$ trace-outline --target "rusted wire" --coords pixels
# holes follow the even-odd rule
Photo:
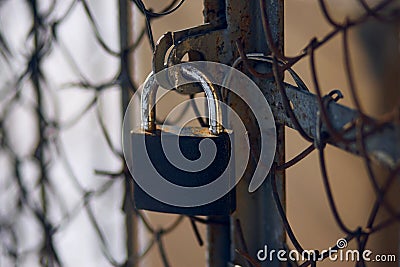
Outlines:
[[[238,242],[239,243],[241,247],[238,253],[242,252],[241,256],[243,257],[244,253],[246,256],[249,253],[247,243],[245,239],[245,238],[240,221],[241,220],[237,219],[235,221],[235,232],[237,236]],[[248,257],[245,257],[246,261],[245,262],[247,267],[252,267],[249,265],[252,265],[252,262],[248,260]]]
[[[14,72],[9,81],[2,80],[0,106],[0,152],[8,156],[12,171],[9,188],[15,187],[17,193],[14,199],[10,199],[10,211],[16,206],[12,216],[0,213],[0,236],[7,234],[13,236],[10,243],[0,242],[1,257],[5,256],[18,267],[26,255],[37,255],[38,263],[31,262],[30,265],[53,266],[63,266],[63,259],[60,255],[59,247],[54,245],[54,236],[63,231],[82,211],[86,214],[89,222],[97,237],[99,247],[105,259],[112,266],[127,266],[141,261],[153,248],[158,247],[164,266],[170,266],[162,239],[179,227],[185,217],[179,215],[172,224],[157,229],[142,212],[135,210],[144,230],[149,232],[152,236],[142,252],[135,257],[120,261],[113,255],[106,233],[102,228],[103,223],[94,211],[93,206],[95,199],[105,194],[117,180],[123,179],[127,171],[120,149],[112,141],[111,134],[105,124],[104,115],[100,107],[100,97],[103,92],[122,85],[121,70],[117,71],[110,80],[93,81],[86,76],[85,71],[79,64],[75,57],[75,51],[69,51],[64,42],[59,36],[59,31],[73,12],[82,11],[88,21],[96,41],[108,56],[124,60],[130,54],[134,53],[146,35],[146,27],[142,29],[134,41],[120,51],[112,49],[102,34],[94,11],[87,0],[72,0],[61,14],[57,16],[59,1],[55,0],[44,10],[39,11],[39,0],[26,0],[32,21],[32,26],[26,40],[33,40],[33,45],[28,47],[24,54],[26,65],[22,70]],[[112,154],[123,166],[120,171],[102,170],[94,170],[94,175],[109,178],[95,189],[88,189],[80,179],[65,149],[65,144],[60,136],[66,131],[76,126],[83,118],[93,113],[98,125],[98,133],[103,136],[109,151],[103,153]],[[76,112],[68,119],[61,121],[46,111],[48,101],[56,108],[56,99],[47,97],[50,85],[44,65],[45,58],[49,56],[55,48],[59,50],[64,61],[75,75],[74,79],[54,89],[68,90],[73,89],[91,91],[93,96],[86,105],[76,108]],[[22,156],[15,151],[4,121],[11,117],[14,107],[24,106],[31,111],[37,122],[37,133],[27,130],[27,134],[37,136],[35,145],[30,154]],[[28,210],[41,229],[41,237],[34,249],[22,250],[21,235],[14,235],[18,230],[14,222],[18,220]],[[58,178],[48,170],[55,162],[60,162],[73,188],[80,196],[80,201],[71,204],[72,208],[67,208],[69,201],[63,197],[53,181]],[[35,188],[39,189],[40,197],[36,198],[32,190],[27,187],[23,172],[25,162],[32,162],[39,170],[38,176],[31,178],[37,180]],[[0,31],[0,58],[13,68],[15,57],[13,47],[10,48],[8,40],[9,36]],[[149,9],[145,11],[154,19],[170,14],[180,8],[184,1],[173,1],[158,14]],[[28,84],[33,87],[33,100],[21,97],[21,93]],[[61,213],[61,219],[55,220],[49,212],[49,206]],[[128,89],[135,91],[136,86],[129,76]],[[198,221],[193,217],[192,222]]]
[[[276,185],[276,180],[274,175],[271,175],[271,182],[273,190],[274,199],[280,215],[282,220],[282,222],[289,237],[296,250],[303,252],[304,250],[301,245],[300,243],[295,236],[295,235],[285,214],[284,208],[282,205]],[[273,172],[277,169],[274,165],[272,170]]]
[[[198,242],[199,246],[203,246],[204,243],[199,230],[194,219],[189,217],[189,220],[193,231],[196,238]]]
[[[285,170],[293,166],[302,160],[315,150],[315,148],[314,144],[311,144],[303,151],[292,159],[282,165],[276,166],[276,170],[278,171]]]
[[[317,100],[319,104],[319,111],[317,115],[319,126],[316,130],[317,138],[307,149],[286,163],[274,167],[271,171],[283,171],[299,162],[315,149],[317,149],[322,178],[330,209],[338,226],[346,236],[347,241],[355,240],[360,253],[366,249],[368,240],[371,235],[399,221],[399,211],[390,205],[386,199],[388,190],[399,173],[399,167],[391,169],[385,183],[381,188],[378,184],[378,179],[372,168],[372,162],[366,148],[366,139],[375,134],[387,121],[396,124],[395,116],[397,108],[384,116],[379,120],[372,120],[365,115],[358,96],[354,77],[352,73],[352,64],[350,58],[350,50],[348,42],[348,32],[350,28],[366,22],[371,17],[378,19],[383,22],[391,22],[387,17],[380,12],[394,1],[381,1],[372,8],[363,0],[358,1],[366,13],[353,20],[346,18],[343,23],[336,21],[329,11],[326,1],[318,0],[324,19],[334,28],[320,40],[314,39],[309,42],[306,49],[302,50],[298,56],[288,57],[278,50],[272,40],[271,28],[265,10],[265,2],[260,0],[260,7],[265,36],[274,62],[272,70],[278,87],[283,76],[283,72],[303,58],[309,57],[311,74],[313,81],[313,87],[317,94]],[[346,145],[352,144],[357,146],[359,150],[372,185],[374,189],[376,198],[365,227],[360,226],[353,229],[347,227],[341,217],[337,206],[335,202],[329,180],[329,175],[326,168],[325,145],[328,140],[333,140],[337,143],[341,142]],[[337,129],[333,126],[328,108],[330,101],[337,101],[338,97],[333,98],[334,93],[324,96],[318,80],[315,51],[327,43],[341,32],[342,36],[342,49],[344,61],[344,68],[352,100],[358,112],[357,119],[345,129]],[[285,214],[283,206],[275,188],[274,198],[284,226],[289,237],[296,250],[301,251],[304,249],[294,235],[289,222]],[[240,43],[237,47],[240,55],[245,61],[244,68],[257,78],[271,78],[270,73],[258,73],[251,65]],[[381,207],[385,208],[390,213],[390,218],[376,225],[377,214]],[[299,266],[315,266],[317,262],[307,261]],[[290,116],[298,133],[300,128],[293,116]],[[346,136],[348,132],[356,130],[356,135],[351,137]],[[280,92],[284,101],[286,95],[282,85]],[[273,189],[276,182],[273,174],[271,182]],[[360,266],[365,266],[367,262],[359,261]],[[327,254],[321,255],[323,259],[327,258]],[[279,61],[287,63],[279,65]],[[322,125],[327,131],[322,131]]]

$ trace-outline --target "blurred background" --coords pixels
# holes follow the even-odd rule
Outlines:
[[[124,164],[121,155],[121,129],[122,117],[121,90],[115,79],[119,74],[120,60],[116,55],[120,49],[118,1],[92,0],[83,1],[17,0],[2,0],[0,4],[0,142],[0,266],[50,266],[59,260],[64,266],[109,266],[121,264],[126,260],[126,218],[123,210],[125,180],[118,177]],[[366,113],[374,117],[381,116],[398,104],[400,97],[400,81],[399,22],[384,23],[372,20],[349,30],[351,58],[359,96]],[[286,207],[290,223],[299,241],[308,249],[321,249],[331,246],[343,235],[332,217],[323,187],[316,152],[312,154],[287,171],[286,194]],[[332,147],[327,147],[327,165],[335,198],[344,221],[352,228],[365,223],[371,210],[375,195],[361,159]],[[295,55],[304,48],[313,37],[323,37],[331,28],[324,19],[317,1],[305,0],[285,0],[284,4],[285,50],[288,55]],[[163,237],[165,252],[172,266],[205,266],[205,245],[199,246],[188,219],[183,219],[179,226]],[[321,86],[325,93],[337,88],[346,96],[341,103],[354,108],[350,98],[344,69],[341,38],[335,38],[317,51],[317,63]],[[187,0],[175,13],[151,22],[156,41],[165,31],[173,31],[195,26],[203,23],[203,1]],[[140,85],[151,70],[152,52],[146,35],[131,54],[131,75],[135,85]],[[399,254],[399,234],[398,223],[372,236],[367,247],[375,253]],[[340,0],[330,6],[332,12],[339,21],[360,15],[362,10],[357,2]],[[141,36],[145,24],[143,16],[132,3],[129,12],[129,28],[132,42]],[[292,158],[307,145],[294,130],[287,129],[286,159]],[[164,228],[174,223],[177,216],[147,212],[143,214],[154,229]],[[140,266],[162,266],[160,250],[153,246],[141,261]],[[313,92],[309,63],[305,59],[293,67]],[[154,236],[139,222],[139,247],[143,252]],[[158,11],[167,5],[166,1],[146,0],[146,6]],[[399,203],[397,179],[389,195],[390,202]],[[320,266],[354,266],[354,263],[336,263],[325,261]],[[173,105],[186,97],[178,94],[171,97]],[[398,266],[398,263],[372,263],[369,266]],[[206,239],[205,226],[198,224],[201,236]],[[34,12],[45,15],[43,20],[34,20]],[[43,26],[36,32],[32,31],[33,22]],[[379,218],[383,220],[389,215],[382,213]]]

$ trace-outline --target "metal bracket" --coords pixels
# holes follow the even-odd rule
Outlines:
[[[153,57],[153,72],[157,73],[170,66],[178,64],[182,62],[182,58],[187,54],[190,61],[204,60],[207,61],[216,61],[218,55],[215,53],[213,58],[209,53],[212,48],[210,45],[206,45],[206,43],[210,43],[210,40],[217,40],[221,35],[221,31],[217,25],[217,27],[211,24],[205,24],[200,26],[176,32],[168,32],[161,37],[157,43]],[[188,84],[176,88],[177,92],[184,94],[192,94],[202,92],[202,88],[196,84]],[[167,81],[158,81],[161,85]],[[169,54],[166,53],[170,50]]]
[[[170,66],[180,63],[186,54],[189,56],[189,61],[193,61],[200,60],[218,62],[231,65],[237,53],[235,47],[236,40],[240,38],[239,33],[250,29],[248,21],[244,19],[240,20],[241,16],[239,12],[249,6],[245,3],[235,3],[235,8],[230,7],[230,1],[226,4],[215,4],[219,1],[205,1],[204,4],[208,14],[215,14],[205,20],[212,20],[212,21],[196,27],[174,32],[168,32],[161,37],[157,43],[153,58],[153,72],[156,73]],[[176,89],[179,92],[185,94],[192,94],[203,91],[200,87],[195,85],[187,85]],[[239,5],[243,5],[242,10]]]

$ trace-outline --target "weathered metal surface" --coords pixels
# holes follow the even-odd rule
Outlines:
[[[257,252],[266,245],[272,249],[278,249],[283,247],[285,243],[285,232],[272,195],[271,177],[268,177],[259,189],[251,195],[248,191],[248,186],[254,170],[256,167],[257,161],[253,159],[249,163],[246,173],[237,187],[237,211],[234,217],[240,220],[247,248],[247,253],[257,261]],[[226,19],[231,20],[232,25],[232,31],[235,31],[236,38],[231,41],[241,40],[245,53],[258,52],[269,54],[268,48],[261,23],[261,9],[257,1],[240,1],[246,2],[246,6],[237,6],[236,1],[230,1],[229,7],[234,13]],[[239,113],[249,132],[249,141],[253,152],[253,157],[257,158],[259,154],[260,139],[258,125],[251,111],[238,99],[233,98],[231,106]],[[277,0],[266,0],[268,18],[274,30],[273,36],[274,42],[278,44],[279,49],[283,49],[283,1]],[[277,124],[277,144],[275,158],[274,162],[279,165],[284,162],[285,156],[285,139],[284,126],[281,124]],[[274,175],[277,182],[277,190],[283,203],[285,203],[285,172],[270,173],[269,176]],[[264,95],[274,95],[279,93],[274,83],[269,82],[263,91]],[[276,260],[271,262],[260,262],[260,266],[281,266],[284,264]],[[246,263],[241,256],[235,253],[235,261],[246,267]],[[243,249],[240,239],[236,239],[234,244],[237,249]],[[234,59],[238,58],[236,43],[230,44],[235,53]],[[264,65],[264,71],[270,71],[269,66]],[[238,24],[240,28],[233,28]],[[234,229],[236,233],[238,229]]]
[[[125,214],[126,244],[126,251],[127,259],[125,265],[127,267],[134,267],[138,266],[137,262],[139,249],[138,242],[138,217],[134,209],[132,201],[133,197],[133,180],[129,172],[126,172],[124,177],[125,181],[125,193],[123,207]],[[129,26],[132,15],[129,0],[119,0],[119,24],[120,46],[120,51],[127,51],[131,40],[132,30]],[[125,52],[121,52],[120,57],[120,62],[121,74],[119,78],[121,81],[121,97],[122,107],[121,114],[123,114],[127,108],[131,99],[130,80],[131,71],[129,53]]]
[[[370,157],[380,164],[393,169],[400,161],[400,143],[399,126],[391,124],[386,124],[375,130],[373,135],[364,134],[365,138],[366,150]],[[319,105],[316,96],[311,93],[298,88],[289,84],[285,84],[286,91],[293,108],[295,114],[302,127],[310,137],[315,138],[316,134]],[[334,129],[339,132],[355,122],[358,117],[358,112],[347,107],[331,101],[328,105],[328,115]],[[282,104],[281,96],[278,94],[273,95],[269,94],[265,94],[268,101],[275,116],[276,121],[295,129],[295,126],[285,111]],[[361,152],[356,142],[351,142],[348,144],[331,140],[327,140],[330,144],[340,148],[353,154],[359,155]],[[355,126],[347,131],[344,137],[350,140],[356,140],[357,130]],[[259,81],[258,85],[265,91],[269,90],[271,83]],[[365,126],[364,133],[371,131],[371,128]]]
[[[226,267],[230,266],[227,263],[231,257],[230,240],[231,230],[229,226],[230,224],[230,220],[229,216],[209,216],[208,218],[209,220],[217,223],[211,226],[207,227],[207,266],[212,267]]]
[[[169,43],[173,47],[168,57],[166,66],[179,63],[185,54],[194,51],[204,60],[218,62],[230,65],[239,57],[235,44],[238,40],[243,42],[243,46],[247,52],[261,51],[267,54],[268,50],[261,23],[261,16],[259,4],[255,1],[212,1],[206,0],[204,12],[206,24],[201,26],[168,35],[161,50],[166,52]],[[255,167],[253,160],[249,165],[245,176],[237,187],[238,207],[234,217],[242,222],[243,232],[248,244],[249,254],[255,256],[257,251],[266,244],[279,249],[284,245],[285,236],[283,228],[272,197],[272,189],[270,183],[265,183],[255,194],[249,194],[247,189]],[[241,244],[236,240],[232,244],[226,233],[230,231],[229,223],[223,226],[209,225],[208,228],[210,244],[208,250],[208,266],[227,266],[228,262],[238,261],[237,253],[230,248],[240,248]],[[283,0],[267,0],[269,21],[274,29],[273,36],[276,44],[283,50]],[[239,115],[249,130],[250,143],[254,145],[252,149],[258,150],[259,140],[257,123],[248,108],[240,100],[233,97],[231,106]],[[278,143],[276,163],[281,164],[284,160],[284,126],[278,126]],[[284,171],[276,175],[278,191],[284,202]],[[164,55],[155,55],[158,60],[155,71],[160,71],[164,63]],[[277,94],[276,88],[272,84],[266,94]],[[279,262],[272,262],[273,266],[279,266]]]

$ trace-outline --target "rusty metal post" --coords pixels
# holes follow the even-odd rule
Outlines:
[[[119,0],[119,23],[120,45],[120,77],[119,77],[121,88],[122,116],[123,116],[128,106],[131,97],[130,82],[131,69],[130,66],[130,55],[128,49],[132,35],[132,30],[129,26],[132,18],[131,4],[129,0]],[[128,171],[125,171],[125,194],[123,208],[125,215],[126,239],[126,249],[127,259],[125,265],[127,267],[133,267],[138,266],[137,262],[138,248],[138,218],[132,202],[133,198],[133,180]]]
[[[209,224],[207,227],[207,267],[226,267],[232,261],[231,240],[231,229],[229,216],[209,216],[210,221],[219,222],[215,224]],[[217,1],[213,0],[204,0],[204,8],[203,12],[204,18],[204,22],[217,26],[226,22],[226,7],[225,0],[221,0]],[[218,54],[216,60],[220,62],[225,62],[226,60],[222,54]]]
[[[273,198],[271,180],[271,175],[275,175],[275,179],[277,182],[277,190],[283,203],[285,203],[285,173],[283,172],[272,174],[271,172],[262,186],[255,193],[249,193],[248,190],[249,183],[256,164],[255,161],[251,161],[248,166],[245,176],[237,186],[237,210],[233,218],[235,221],[239,219],[246,245],[237,235],[239,229],[234,229],[233,233],[236,233],[235,240],[235,248],[242,251],[247,250],[248,255],[257,261],[257,252],[267,246],[269,250],[283,248],[285,241],[285,231]],[[248,7],[241,10],[242,21],[247,19],[248,26],[247,31],[241,34],[243,46],[246,53],[257,52],[262,52],[269,55],[269,51],[262,25],[262,15],[260,1],[248,1]],[[265,1],[266,11],[272,31],[274,42],[280,50],[283,50],[283,0],[261,0]],[[242,120],[243,120],[249,133],[249,138],[251,146],[257,151],[261,142],[257,123],[254,117],[245,105],[239,101],[232,100],[232,105],[239,114],[243,114]],[[284,125],[277,124],[277,143],[275,161],[278,165],[285,161],[285,134]],[[256,81],[259,85],[267,99],[269,99],[268,95],[276,94],[276,85],[271,81]],[[275,259],[271,261],[268,260],[260,262],[260,266],[281,266],[284,265]],[[243,266],[247,266],[244,259],[235,253],[235,262],[240,262]],[[235,6],[234,2],[231,6]]]
[[[210,218],[216,220],[222,220],[225,224],[213,224],[208,226],[208,266],[213,267],[228,266],[234,262],[247,266],[245,260],[237,252],[247,250],[248,255],[257,261],[257,252],[266,245],[271,249],[279,249],[284,247],[285,237],[285,232],[273,199],[271,181],[271,177],[254,193],[248,193],[249,182],[256,166],[253,159],[249,164],[245,175],[237,187],[237,210],[231,218],[231,222],[227,222],[224,218]],[[212,59],[225,64],[232,65],[235,59],[239,56],[236,50],[235,41],[241,41],[246,53],[263,52],[267,55],[269,51],[262,25],[262,15],[260,2],[256,1],[219,0],[221,1],[205,0],[204,5],[205,22],[209,22],[217,27],[227,28],[222,31],[220,39],[216,39],[221,50],[214,59],[214,54],[207,55]],[[283,0],[265,0],[266,11],[272,30],[273,39],[278,48],[283,50]],[[249,133],[250,142],[253,150],[258,151],[260,144],[260,139],[258,125],[248,107],[238,98],[232,95],[230,105],[239,115],[246,126]],[[280,164],[284,162],[285,153],[284,125],[277,125],[277,146],[275,163]],[[276,85],[270,81],[257,81],[267,99],[271,99],[271,95],[278,95]],[[277,184],[277,189],[283,203],[285,199],[285,173],[274,173]],[[281,266],[281,262],[271,261],[260,262],[261,266]],[[243,239],[236,234],[242,232],[246,244],[244,244]],[[236,220],[240,221],[241,231],[237,228]],[[209,47],[215,47],[215,42]],[[229,239],[228,233],[232,233]]]
[[[210,216],[208,220],[219,223],[207,225],[207,267],[227,267],[232,258],[231,243],[231,229],[229,216]],[[225,0],[221,0],[217,1],[213,0],[204,0],[204,7],[203,14],[205,23],[209,23],[216,26],[222,24],[226,21],[226,7]],[[225,62],[225,58],[219,53],[217,60],[220,62]]]
[[[214,222],[219,222],[217,223],[208,225],[207,230],[207,242],[208,246],[207,251],[207,267],[227,267],[231,259],[231,242],[230,225],[230,221],[228,216],[210,216],[209,219]]]

